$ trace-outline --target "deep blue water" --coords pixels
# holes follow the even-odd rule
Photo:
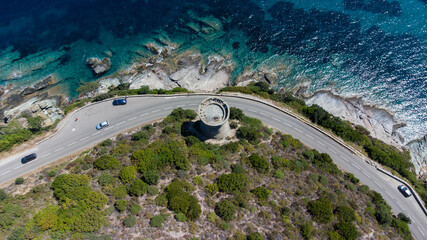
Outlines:
[[[9,47],[8,51],[0,55],[0,84],[13,84],[22,86],[38,80],[50,73],[54,73],[61,81],[65,93],[72,97],[76,96],[75,88],[81,83],[97,79],[83,63],[86,58],[92,56],[104,57],[106,51],[113,52],[111,73],[130,64],[136,58],[135,49],[141,48],[141,42],[155,34],[160,28],[171,38],[185,39],[183,47],[194,45],[203,53],[223,52],[230,51],[236,63],[235,77],[245,66],[277,68],[280,79],[280,86],[291,88],[303,84],[310,84],[309,90],[330,89],[344,96],[362,96],[366,101],[388,109],[399,118],[406,121],[408,126],[401,130],[407,141],[427,134],[427,0],[332,0],[328,1],[300,0],[285,1],[267,0],[200,0],[196,1],[146,0],[44,0],[36,1],[30,0],[12,1],[0,0],[0,52]],[[210,41],[202,41],[192,32],[183,30],[190,19],[189,10],[199,16],[213,16],[222,21],[224,34],[221,38]],[[41,68],[34,62],[53,59]],[[289,65],[286,71],[278,65]],[[6,56],[14,61],[5,61]]]

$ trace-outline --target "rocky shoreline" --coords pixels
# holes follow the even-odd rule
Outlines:
[[[232,84],[232,73],[235,68],[233,61],[227,55],[212,54],[208,56],[204,56],[196,50],[190,49],[180,49],[180,44],[171,41],[163,36],[158,36],[162,41],[153,40],[141,44],[142,48],[138,53],[141,59],[128,67],[98,79],[99,86],[96,90],[86,93],[80,97],[91,97],[106,93],[113,87],[123,84],[129,85],[129,89],[138,89],[143,86],[147,86],[151,89],[162,89],[169,90],[179,86],[194,92],[215,92],[222,88],[230,85],[245,86],[252,82],[264,81],[275,87],[278,82],[277,76],[274,72],[246,69],[238,75]],[[411,157],[417,172],[422,176],[427,173],[427,154],[425,146],[427,145],[427,137],[404,145],[404,137],[399,134],[397,130],[405,125],[386,110],[364,103],[360,97],[345,98],[326,90],[318,91],[310,95],[305,94],[303,90],[298,92],[299,97],[303,98],[308,105],[317,104],[332,114],[357,125],[362,126],[368,130],[372,136],[400,149],[408,149],[411,153]],[[62,119],[64,115],[61,108],[65,102],[66,96],[48,96],[47,90],[58,82],[52,74],[34,84],[21,90],[4,88],[0,90],[0,117],[18,118],[25,125],[21,115],[42,116],[45,126],[53,124],[57,119]],[[105,74],[111,67],[110,58],[88,58],[85,62],[97,76]]]

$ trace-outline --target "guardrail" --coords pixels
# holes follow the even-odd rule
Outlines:
[[[330,134],[307,120],[287,109],[275,105],[273,101],[268,102],[251,95],[245,95],[238,93],[215,94],[209,93],[184,93],[186,94],[178,93],[180,94],[162,95],[153,95],[149,94],[145,95],[131,95],[126,98],[152,97],[184,96],[220,96],[233,97],[258,102],[274,108],[298,120],[315,129],[325,135],[345,148],[360,158],[364,161],[373,166],[379,171],[385,174],[402,183],[409,188],[417,202],[427,217],[427,211],[422,201],[418,196],[411,186],[401,179],[382,169],[379,164],[367,158],[361,153],[340,139]],[[88,104],[76,110],[71,113],[64,119],[58,125],[55,132],[50,136],[45,139],[38,142],[35,144],[37,145],[51,138],[56,135],[56,133],[60,131],[67,121],[78,112],[86,108],[102,102],[110,101],[116,98],[110,98]]]

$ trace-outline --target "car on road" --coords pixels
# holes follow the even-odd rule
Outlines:
[[[37,158],[37,157],[36,153],[31,153],[33,154],[30,154],[26,156],[25,156],[21,159],[21,163],[24,164],[33,160]]]
[[[118,99],[114,100],[112,104],[115,105],[125,105],[127,103],[127,99],[125,98],[121,98],[123,99]]]
[[[100,130],[101,129],[109,126],[109,122],[108,121],[104,121],[100,123],[96,126],[97,131],[98,130]]]
[[[398,190],[406,197],[410,197],[412,195],[410,191],[406,186],[402,185],[400,185],[399,187],[398,185]]]

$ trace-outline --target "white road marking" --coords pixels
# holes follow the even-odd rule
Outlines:
[[[305,134],[306,136],[312,139],[315,139],[313,137],[307,134]]]
[[[423,236],[425,236],[423,232],[419,227],[418,225],[417,227],[419,231],[420,231]]]
[[[283,124],[287,125],[289,127],[293,127],[289,124],[284,122]]]
[[[77,143],[78,142],[74,142],[72,143],[67,145],[68,147],[73,145]]]
[[[362,173],[369,178],[371,178],[366,172],[362,170]]]
[[[387,191],[386,193],[387,195],[394,200],[395,199],[391,196],[393,195],[390,195]]]
[[[240,107],[240,109],[245,110],[246,110],[246,108]]]
[[[274,117],[271,118],[274,119],[275,121],[282,122],[280,120]]]
[[[127,121],[123,121],[117,124],[115,125],[118,126],[125,123]]]
[[[328,147],[329,150],[335,154],[337,154],[332,148]]]
[[[99,134],[101,132],[96,132],[90,135],[92,135],[93,136]]]
[[[152,113],[154,113],[160,111],[160,109],[156,109],[158,110],[153,110]]]
[[[404,210],[404,208],[398,203],[400,202],[396,202],[401,209]]]
[[[179,108],[180,107],[184,107],[186,105],[178,105],[175,107]]]
[[[349,160],[346,158],[342,156],[341,157],[341,158],[348,162]]]
[[[268,118],[268,115],[261,112],[260,114],[264,116],[267,116]]]
[[[142,117],[148,115],[148,113],[143,113],[145,114],[141,114],[140,117]]]
[[[63,147],[60,148],[54,151],[55,152],[61,151],[61,150],[65,148]]]
[[[165,99],[174,99],[179,97],[165,97]]]
[[[323,146],[327,146],[326,145],[319,141],[315,141],[318,143]]]
[[[133,117],[129,119],[127,120],[130,121],[131,121],[137,118],[138,117]]]
[[[73,128],[72,131],[75,131],[75,128]]]
[[[351,163],[351,165],[359,170],[361,169],[353,163]]]
[[[301,133],[303,133],[300,129],[296,128],[295,129],[295,130]]]
[[[2,176],[12,171],[10,170],[7,171],[1,174]]]
[[[46,154],[40,157],[42,157],[43,158],[47,156],[51,155],[51,153],[47,153],[49,154]]]
[[[24,166],[25,165],[21,165],[17,167],[14,169],[18,169]]]
[[[83,141],[89,138],[90,137],[85,137],[81,139],[79,140],[82,141]]]
[[[254,112],[258,112],[256,110],[252,109],[248,109],[248,110]]]
[[[376,185],[377,185],[382,189],[384,188],[379,184],[377,182]]]
[[[163,109],[167,110],[168,109],[172,109],[172,107],[167,107]]]
[[[197,106],[199,104],[189,104],[189,106]]]

